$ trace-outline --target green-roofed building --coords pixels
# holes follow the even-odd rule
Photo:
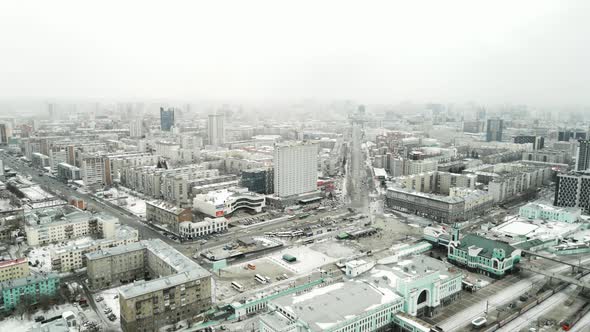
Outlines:
[[[459,240],[451,242],[448,247],[448,260],[457,265],[467,267],[467,269],[473,271],[496,278],[500,278],[512,271],[521,258],[521,250],[513,247],[507,243],[490,239],[474,234],[468,234]]]

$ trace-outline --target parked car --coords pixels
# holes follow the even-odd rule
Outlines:
[[[100,302],[104,300],[105,299],[101,296],[99,296],[96,298],[96,302]]]
[[[106,314],[112,313],[112,309],[108,307],[106,308],[105,308],[103,312]]]
[[[34,321],[37,322],[41,322],[45,320],[45,317],[43,316],[38,316],[34,318]]]

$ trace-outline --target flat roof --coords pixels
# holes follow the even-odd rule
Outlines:
[[[320,331],[334,327],[368,311],[375,309],[382,305],[391,304],[404,300],[385,281],[377,283],[358,279],[335,283],[324,287],[315,288],[308,292],[299,295],[282,297],[274,301],[278,305],[296,316],[308,324],[313,331]]]

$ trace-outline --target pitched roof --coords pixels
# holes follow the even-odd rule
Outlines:
[[[486,238],[478,235],[472,234],[467,234],[460,240],[460,244],[459,248],[466,251],[471,246],[473,246],[484,249],[478,255],[490,258],[492,257],[493,249],[497,248],[502,249],[505,251],[506,256],[510,256],[515,249],[507,243],[499,241]]]

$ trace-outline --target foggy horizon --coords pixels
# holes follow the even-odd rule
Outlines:
[[[243,3],[221,2],[203,5],[186,2],[159,5],[142,2],[110,2],[90,5],[69,1],[30,4],[11,2],[0,5],[0,29],[10,32],[0,35],[2,58],[0,65],[0,100],[50,99],[83,100],[150,99],[288,101],[307,99],[318,100],[353,100],[364,103],[429,102],[495,104],[523,104],[541,106],[589,104],[590,72],[587,65],[590,54],[585,37],[590,25],[585,16],[590,5],[583,1],[560,2],[542,1],[475,3],[466,1],[405,3],[400,2],[365,5],[336,2],[305,2],[287,5],[261,1]]]

